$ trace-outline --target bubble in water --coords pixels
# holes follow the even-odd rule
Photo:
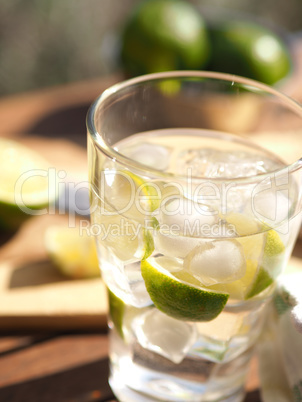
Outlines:
[[[164,314],[155,308],[151,310],[133,321],[133,329],[141,346],[149,350],[157,353],[178,364],[185,358],[187,353],[196,341],[197,337],[197,332],[194,324],[190,324],[183,321],[179,321]]]

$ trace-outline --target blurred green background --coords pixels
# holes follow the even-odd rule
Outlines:
[[[96,77],[112,72],[119,67],[116,62],[116,54],[118,50],[118,35],[131,9],[141,1],[137,0],[0,0],[0,96],[32,90],[39,88]],[[211,12],[223,13],[232,11],[242,13],[249,13],[281,29],[285,29],[291,33],[296,33],[302,29],[302,0],[193,0],[188,2],[206,10],[210,7]]]

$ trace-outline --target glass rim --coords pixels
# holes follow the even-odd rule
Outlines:
[[[182,181],[188,179],[188,175],[182,175],[169,172],[164,172],[148,166],[134,160],[124,155],[116,150],[105,141],[102,135],[96,128],[94,121],[95,114],[99,106],[110,97],[115,95],[122,89],[141,83],[173,78],[175,79],[194,78],[207,78],[219,81],[239,83],[247,86],[249,89],[260,90],[274,96],[287,104],[289,109],[293,110],[302,118],[302,105],[298,102],[276,89],[270,86],[252,79],[247,78],[232,74],[206,71],[199,71],[181,70],[179,71],[169,71],[143,75],[116,83],[103,91],[90,106],[86,118],[86,124],[89,135],[95,145],[103,154],[127,168],[141,172],[147,176],[158,178],[174,179]],[[274,174],[293,173],[302,167],[302,155],[299,159],[276,170],[255,175],[239,177],[221,177],[189,176],[192,182],[198,181],[229,182],[233,181],[246,182],[250,183],[254,181],[264,180]],[[238,142],[246,143],[249,139],[245,137],[241,137],[234,134],[221,132],[221,134],[227,135],[233,137]],[[254,148],[276,155],[273,152],[252,142]]]

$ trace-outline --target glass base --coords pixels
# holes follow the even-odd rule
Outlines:
[[[244,387],[250,359],[254,348],[249,349],[232,360],[224,363],[219,363],[200,358],[187,357],[179,364],[175,364],[153,352],[147,351],[138,345],[133,344],[128,348],[116,334],[112,333],[111,340],[114,344],[115,353],[111,355],[111,373],[109,381],[111,387],[120,402],[153,402],[157,401],[186,402],[242,402],[245,395]]]
[[[167,395],[160,397],[152,397],[141,392],[130,388],[126,385],[121,382],[119,376],[111,375],[109,382],[111,387],[115,395],[120,402],[146,402],[173,401],[178,402],[182,401],[199,402],[243,402],[245,395],[245,390],[243,386],[233,392],[231,395],[223,396],[214,399],[209,396],[196,395],[194,396],[190,393],[186,395],[185,393],[175,394],[174,399],[171,395],[167,400]]]

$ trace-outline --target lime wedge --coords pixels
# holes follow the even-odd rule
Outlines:
[[[101,208],[105,211],[101,215],[93,214],[94,223],[98,223],[103,230],[101,241],[109,247],[119,259],[125,262],[133,260],[133,258],[145,259],[149,257],[154,250],[154,243],[152,235],[152,229],[158,225],[156,218],[152,216],[152,212],[159,207],[160,201],[160,190],[157,186],[147,182],[142,178],[132,172],[125,170],[114,170],[108,169],[104,171],[104,204]]]
[[[141,240],[142,236],[142,229],[137,222],[123,217],[119,215],[102,215],[98,217],[94,216],[94,223],[99,224],[102,231],[98,236],[98,241],[108,247],[112,251],[115,256],[125,263],[131,261],[136,258],[140,258],[145,252],[142,248]]]
[[[236,240],[242,245],[247,262],[247,269],[244,277],[229,284],[212,286],[211,288],[229,293],[231,298],[242,300],[249,299],[259,294],[266,289],[273,283],[278,271],[279,267],[283,262],[282,258],[285,248],[277,232],[273,230],[263,231],[265,229],[251,217],[238,213],[232,213],[227,215],[226,219],[230,224],[234,225],[236,232],[241,236]]]
[[[266,240],[264,249],[262,262],[258,272],[247,292],[245,298],[248,299],[257,295],[270,286],[274,281],[275,275],[278,275],[279,266],[284,264],[283,258],[285,247],[277,232],[271,229],[266,234]]]
[[[99,234],[97,234],[98,241],[109,248],[116,257],[125,263],[138,259],[145,259],[149,257],[154,250],[154,242],[151,230],[145,228],[142,224],[130,219],[128,219],[120,215],[100,215],[94,214],[93,218],[94,224],[98,224],[100,229]]]
[[[264,258],[268,259],[271,257],[273,257],[282,253],[285,251],[285,247],[277,232],[274,230],[269,230],[267,233],[266,241],[264,251]]]
[[[272,229],[266,232],[256,233],[259,228],[252,219],[244,217],[242,214],[233,214],[228,217],[228,222],[235,225],[237,233],[243,236],[236,239],[242,246],[246,260],[246,271],[244,276],[238,280],[228,283],[209,286],[209,288],[217,291],[229,293],[231,299],[242,300],[247,300],[259,294],[273,284],[275,278],[278,273],[279,267],[283,262],[283,253],[285,248],[277,232]]]
[[[121,337],[122,338],[124,338],[123,329],[123,319],[125,308],[125,303],[112,292],[107,288],[108,293],[109,307],[109,314],[114,327],[118,333]]]
[[[127,217],[135,220],[139,222],[143,222],[146,216],[151,217],[151,213],[159,207],[160,203],[160,197],[159,190],[157,185],[147,181],[139,176],[127,170],[120,170],[108,169],[104,171],[104,192],[105,208],[111,211],[114,210],[117,214],[121,214]]]
[[[246,270],[245,275],[241,278],[237,280],[230,283],[222,284],[217,284],[209,287],[209,289],[214,290],[220,292],[224,292],[229,294],[231,299],[240,300],[245,300],[248,290],[255,279],[256,275],[258,271],[258,262],[256,261],[246,260]]]
[[[151,308],[149,307],[141,308],[137,308],[126,304],[107,287],[109,306],[109,315],[112,323],[117,332],[124,341],[126,343],[130,343],[133,339],[133,328],[132,328],[134,320],[138,317],[141,316]]]
[[[226,217],[226,221],[234,226],[236,232],[241,236],[246,236],[258,233],[260,228],[259,224],[251,217],[241,213],[237,213],[231,212],[233,213],[229,213]]]
[[[151,182],[146,182],[144,179],[137,175],[129,171],[123,171],[132,179],[136,189],[137,195],[141,197],[141,204],[142,208],[146,210],[148,212],[156,210],[159,206],[160,204],[160,200],[158,196],[158,192],[155,186],[153,186]]]
[[[148,260],[142,261],[141,266],[142,275],[145,282],[146,288],[154,304],[159,310],[172,317],[177,319],[189,321],[208,321],[212,320],[220,314],[224,307],[228,299],[229,295],[227,294],[205,289],[205,288],[196,287],[196,282],[189,273],[187,279],[192,279],[191,283],[182,281],[171,274],[158,264],[153,257]]]
[[[263,267],[260,267],[260,268],[245,297],[245,299],[249,299],[257,295],[263,291],[271,285],[274,281],[274,280],[269,274]]]
[[[45,234],[45,245],[50,258],[62,274],[69,277],[78,279],[85,278],[100,277],[100,271],[98,263],[95,241],[93,237],[86,234],[86,232],[81,235],[78,228],[71,228],[59,226],[53,226],[48,228]]]
[[[154,241],[152,235],[150,231],[146,229],[143,229],[144,248],[144,254],[142,260],[144,260],[146,259],[153,253],[154,249]]]
[[[0,226],[6,229],[16,229],[24,220],[37,212],[37,211],[47,207],[55,198],[55,188],[50,188],[49,184],[48,175],[49,163],[37,153],[30,149],[16,142],[2,138],[0,141],[0,159],[1,163],[0,176]]]

